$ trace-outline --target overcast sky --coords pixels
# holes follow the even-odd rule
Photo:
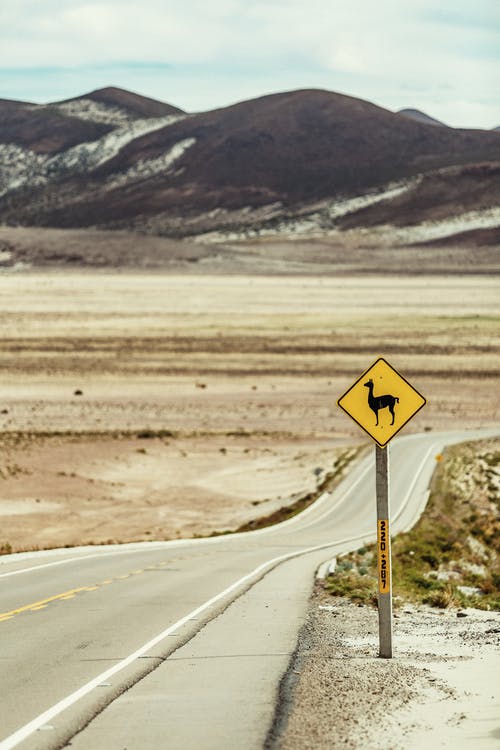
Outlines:
[[[189,111],[210,109],[268,93],[301,88],[323,88],[366,99],[393,110],[408,107],[418,108],[454,127],[489,127],[500,126],[500,0],[275,0],[104,0],[97,2],[78,0],[0,0],[0,98],[45,102],[71,97],[111,84],[169,102]]]

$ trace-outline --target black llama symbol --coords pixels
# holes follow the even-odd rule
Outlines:
[[[399,403],[399,398],[388,394],[380,396],[374,396],[373,393],[374,384],[372,379],[370,379],[363,385],[369,389],[368,396],[368,402],[369,406],[376,415],[376,427],[379,423],[378,418],[378,410],[388,407],[389,410],[392,416],[392,420],[391,425],[393,425],[395,417],[394,409],[395,403]]]

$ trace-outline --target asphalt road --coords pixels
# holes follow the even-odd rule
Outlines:
[[[206,539],[65,550],[0,557],[0,672],[1,676],[0,750],[17,747],[40,750],[68,746],[82,750],[143,750],[147,748],[261,748],[273,721],[279,683],[288,666],[305,613],[315,568],[324,560],[375,539],[375,483],[372,450],[331,495],[326,494],[299,516],[277,526],[256,532]],[[445,444],[476,436],[475,434],[420,434],[394,440],[390,445],[392,534],[410,528],[423,510],[436,456]]]

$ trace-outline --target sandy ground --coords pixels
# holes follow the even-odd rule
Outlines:
[[[234,530],[257,516],[265,516],[315,489],[326,473],[332,472],[335,458],[342,448],[329,439],[282,439],[277,442],[270,436],[235,437],[231,436],[142,438],[110,435],[31,436],[13,437],[2,440],[0,520],[3,540],[11,540],[18,549],[70,545],[153,540],[204,535],[228,529]]]
[[[274,738],[270,738],[269,747],[284,750],[334,750],[341,748],[380,750],[416,750],[442,748],[492,750],[500,745],[500,695],[498,689],[498,675],[500,667],[500,614],[496,612],[442,610],[438,611],[423,607],[404,606],[396,612],[394,620],[394,659],[378,659],[378,617],[376,611],[368,607],[355,605],[327,594],[317,585],[308,620],[302,630],[295,658],[282,685],[281,715]]]

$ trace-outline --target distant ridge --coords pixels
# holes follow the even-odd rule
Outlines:
[[[402,115],[406,117],[422,123],[442,127],[449,127],[442,122],[436,119],[417,109],[407,108],[399,110],[398,114]]]
[[[111,86],[107,87],[101,88],[82,95],[53,103],[56,104],[65,104],[71,102],[78,102],[82,100],[91,100],[101,104],[115,106],[141,117],[160,117],[173,114],[184,114],[182,110],[170,104],[119,88]]]

